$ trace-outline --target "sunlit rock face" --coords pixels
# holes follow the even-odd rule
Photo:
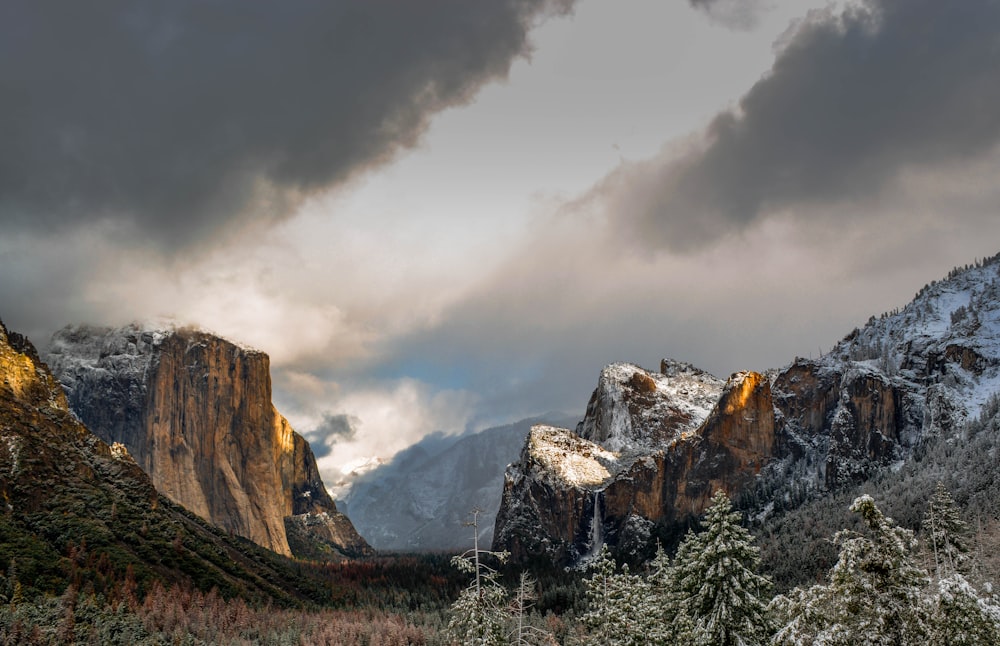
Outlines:
[[[583,421],[560,441],[567,451],[545,462],[529,440],[519,462],[510,466],[495,534],[495,548],[508,549],[520,560],[536,557],[569,564],[590,554],[594,535],[628,553],[639,551],[653,539],[671,536],[702,512],[716,488],[728,492],[744,510],[759,518],[836,488],[866,480],[885,468],[901,464],[928,435],[942,435],[960,441],[964,426],[993,397],[1000,396],[1000,255],[954,271],[944,280],[926,285],[906,308],[872,318],[817,359],[796,359],[782,370],[763,375],[752,372],[735,373],[725,384],[686,364],[664,359],[659,375],[622,363],[604,368]],[[584,482],[564,477],[579,460],[576,450],[595,457],[608,475]],[[598,518],[602,532],[591,532]]]
[[[46,359],[67,393],[71,408],[96,434],[108,443],[120,442],[147,473],[160,492],[214,524],[281,554],[292,555],[286,532],[286,517],[316,515],[315,522],[301,522],[322,540],[344,539],[338,546],[345,553],[366,552],[367,546],[336,508],[321,481],[311,449],[272,405],[268,355],[195,330],[150,330],[134,325],[118,329],[79,327],[63,329],[54,336]]]

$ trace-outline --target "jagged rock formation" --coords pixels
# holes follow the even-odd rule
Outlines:
[[[503,498],[495,529],[494,549],[507,549],[518,561],[540,555],[558,562],[571,562],[600,547],[592,544],[594,535],[632,551],[643,551],[655,523],[675,523],[703,510],[716,489],[735,490],[754,478],[775,453],[774,412],[768,380],[756,373],[738,373],[724,383],[696,369],[672,370],[674,362],[663,363],[672,376],[651,374],[633,365],[617,364],[605,368],[585,419],[576,432],[539,426],[532,429],[518,462],[507,468]],[[630,422],[607,423],[615,417],[605,414],[598,420],[595,411],[628,411]],[[641,437],[644,422],[655,429],[650,438]],[[605,438],[602,444],[582,436],[588,432],[593,437]],[[600,429],[625,429],[626,433],[605,432]],[[714,407],[706,408],[704,404],[714,399]]]
[[[568,564],[592,551],[595,535],[625,551],[638,554],[648,547],[651,534],[672,535],[702,511],[716,488],[737,497],[746,510],[765,515],[776,508],[795,506],[816,494],[867,479],[884,467],[901,462],[928,434],[954,435],[1000,388],[1000,254],[925,287],[905,309],[870,320],[817,360],[800,359],[767,377],[754,372],[735,373],[720,390],[718,380],[687,365],[664,359],[659,375],[619,363],[605,368],[577,431],[535,428],[525,444],[519,461],[508,468],[493,549],[507,549],[519,560],[541,557]]]
[[[148,477],[120,444],[110,446],[95,436],[74,416],[62,389],[26,338],[8,330],[0,321],[0,536],[0,562],[5,563],[5,587],[14,579],[24,587],[25,596],[61,594],[70,583],[104,595],[121,595],[128,585],[145,590],[152,580],[189,585],[205,591],[216,587],[225,597],[241,594],[246,599],[287,603],[316,597],[316,581],[307,582],[282,559],[242,539],[235,539],[159,495]]]
[[[312,450],[272,405],[269,359],[264,353],[240,347],[215,336],[193,330],[151,330],[135,325],[119,328],[67,327],[54,335],[46,359],[65,389],[71,409],[105,442],[121,442],[162,493],[212,523],[281,554],[291,555],[286,522],[327,547],[330,552],[360,554],[370,550],[346,517],[339,513],[321,481]]]
[[[678,433],[694,430],[706,416],[719,397],[722,382],[713,376],[685,363],[662,360],[660,374],[654,374],[628,364],[613,364],[605,367],[588,405],[585,419],[577,426],[577,435],[614,451],[648,449],[671,442]]]

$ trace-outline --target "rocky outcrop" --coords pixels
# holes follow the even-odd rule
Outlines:
[[[678,434],[695,429],[709,412],[719,396],[723,383],[713,376],[686,363],[663,360],[660,374],[652,373],[630,364],[611,364],[602,371],[596,388],[588,404],[586,415],[577,427],[577,434],[584,439],[601,444],[611,450],[648,450],[662,447],[674,440]]]
[[[562,563],[574,562],[597,548],[595,536],[634,551],[645,551],[654,525],[674,525],[703,512],[715,490],[735,491],[750,482],[775,453],[775,418],[769,383],[762,375],[753,372],[735,374],[722,387],[716,378],[689,367],[668,374],[653,375],[635,366],[615,365],[604,369],[585,421],[576,430],[533,427],[518,462],[508,467],[493,548],[508,550],[517,561],[543,558]],[[655,430],[649,439],[635,433],[647,424]],[[716,399],[710,409],[703,405],[712,393]],[[635,406],[637,392],[642,401],[656,405]],[[627,423],[618,417],[631,406]],[[653,390],[636,384],[656,384]],[[668,361],[665,366],[683,365]]]
[[[759,516],[798,504],[811,496],[864,480],[908,457],[927,435],[960,436],[964,424],[1000,391],[1000,260],[1000,255],[951,274],[946,280],[926,286],[905,309],[870,320],[818,359],[799,359],[767,378],[755,372],[737,373],[725,384],[687,365],[664,359],[659,376],[621,363],[605,368],[577,431],[533,431],[518,462],[509,467],[493,547],[510,550],[519,560],[540,557],[567,564],[589,553],[597,536],[627,553],[639,551],[652,534],[669,535],[701,512],[714,491],[720,488],[739,500],[744,509]],[[595,457],[605,473],[598,479],[581,483],[558,475],[572,465]],[[544,438],[564,448],[562,452],[549,451],[548,461],[537,454]]]
[[[66,391],[71,408],[103,441],[122,443],[163,494],[212,523],[281,554],[291,555],[285,519],[293,516],[307,532],[351,555],[369,550],[345,517],[339,513],[321,481],[311,449],[272,405],[268,355],[195,330],[148,330],[135,325],[119,329],[67,328],[54,335],[47,358]]]

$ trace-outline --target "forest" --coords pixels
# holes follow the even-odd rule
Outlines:
[[[994,512],[998,484],[992,462],[1000,429],[1000,402],[993,400],[980,418],[967,425],[963,442],[933,440],[905,466],[863,486],[875,495],[848,491],[822,498],[764,524],[750,523],[725,494],[717,492],[697,531],[688,531],[672,558],[661,548],[647,564],[617,563],[607,545],[576,569],[532,575],[505,563],[505,555],[474,547],[463,555],[388,556],[329,564],[298,563],[300,577],[327,592],[314,603],[256,602],[176,583],[167,588],[156,580],[139,586],[129,568],[120,578],[105,554],[74,545],[60,564],[66,569],[68,585],[60,596],[27,590],[12,559],[0,583],[0,644],[115,644],[522,645],[714,645],[899,644],[986,645],[1000,643],[1000,597],[995,590],[997,531]],[[824,560],[820,545],[832,551],[832,565],[825,572],[816,569]],[[896,522],[882,508],[911,510]],[[818,540],[812,538],[841,520],[841,528]],[[922,501],[913,499],[929,488]]]

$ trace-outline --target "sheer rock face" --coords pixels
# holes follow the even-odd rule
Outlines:
[[[122,443],[163,494],[212,523],[281,554],[291,555],[285,524],[286,517],[310,514],[323,521],[309,524],[321,539],[343,538],[338,545],[346,553],[364,552],[369,549],[344,516],[338,513],[319,476],[312,450],[272,406],[268,355],[243,348],[215,336],[191,330],[159,331],[132,326],[120,329],[66,328],[55,335],[47,358],[52,369],[63,384],[74,412],[104,441]]]
[[[829,489],[865,479],[876,470],[904,457],[920,437],[925,407],[926,390],[918,385],[895,380],[867,366],[852,364],[834,364],[827,360],[809,361],[800,359],[777,376],[774,386],[776,407],[782,423],[779,455],[806,461],[810,479]]]

